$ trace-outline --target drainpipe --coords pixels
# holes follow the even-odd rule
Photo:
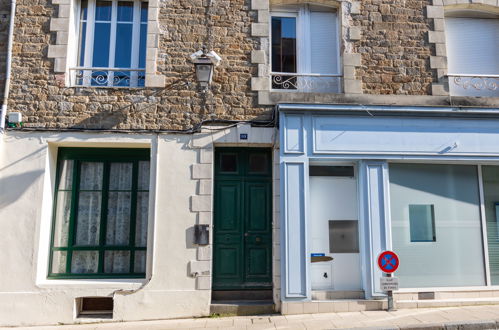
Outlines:
[[[2,106],[0,112],[0,134],[3,134],[5,130],[5,121],[7,110],[9,93],[10,89],[11,66],[12,58],[12,51],[14,30],[14,26],[16,6],[16,0],[11,0],[10,20],[9,25],[8,46],[7,50],[6,67],[6,71],[4,91]]]

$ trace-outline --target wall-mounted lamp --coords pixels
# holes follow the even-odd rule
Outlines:
[[[190,55],[191,61],[194,63],[196,72],[196,77],[202,90],[206,90],[210,83],[211,83],[214,69],[214,67],[219,65],[221,61],[221,57],[215,52],[211,51],[207,53],[205,47],[203,47],[203,50],[198,51]]]

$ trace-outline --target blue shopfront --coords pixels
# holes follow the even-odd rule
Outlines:
[[[422,290],[492,288],[499,283],[499,109],[464,109],[460,108],[279,104],[280,123],[281,294],[283,302],[313,301],[323,297],[353,297],[371,299],[385,297],[379,286],[380,272],[375,265],[377,256],[384,250],[395,250],[402,261],[397,272],[402,290]]]

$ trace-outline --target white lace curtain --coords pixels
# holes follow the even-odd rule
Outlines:
[[[133,162],[116,162],[109,165],[109,186],[107,204],[107,219],[105,241],[105,246],[129,246],[131,227]],[[102,207],[102,192],[104,185],[104,162],[81,162],[80,169],[80,181],[75,241],[75,246],[98,246],[100,242],[100,230]],[[67,246],[69,222],[70,216],[73,160],[66,160],[61,162],[61,177],[57,199],[56,228],[54,239],[54,246]],[[149,161],[140,161],[138,171],[135,235],[135,247],[146,247],[149,194]],[[104,255],[104,273],[127,273],[131,271],[130,262],[130,250],[117,250],[115,251],[106,251]],[[98,271],[99,251],[74,251],[71,264],[71,273],[94,273]],[[145,272],[145,251],[136,251],[134,256],[135,261],[133,268],[134,272]],[[62,263],[65,257],[58,256],[56,259]],[[56,270],[63,268],[62,264],[52,268]]]

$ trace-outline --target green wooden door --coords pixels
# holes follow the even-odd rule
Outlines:
[[[214,267],[213,290],[269,289],[272,285],[272,178],[271,154],[270,149],[254,148],[219,148],[215,150],[214,233]]]

